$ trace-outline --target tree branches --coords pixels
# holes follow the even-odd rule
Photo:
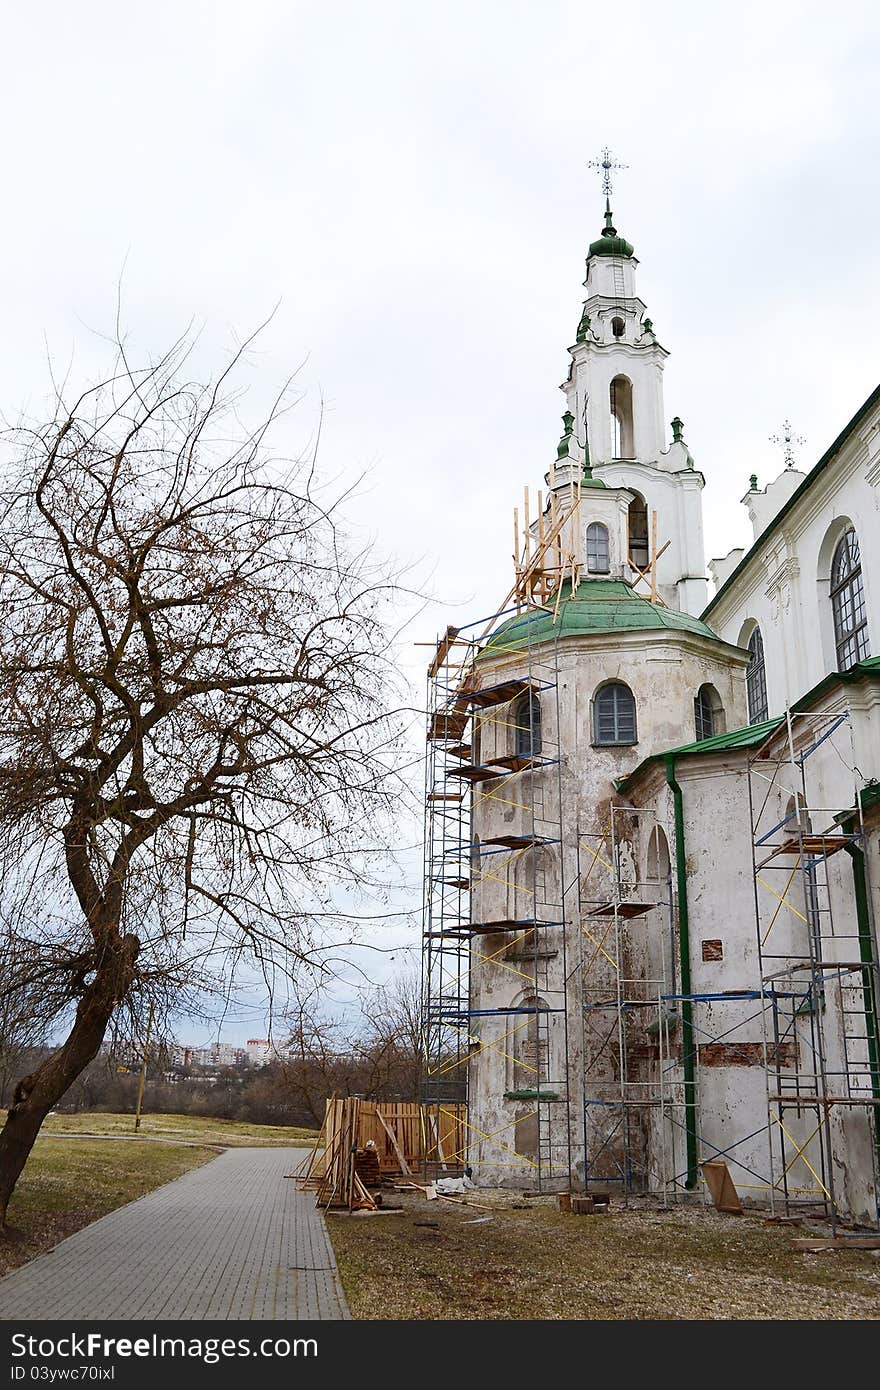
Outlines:
[[[148,978],[225,979],[225,956],[244,950],[261,959],[274,952],[286,969],[311,948],[314,909],[324,908],[335,890],[363,883],[370,854],[387,849],[404,783],[398,775],[405,721],[389,634],[399,602],[398,581],[364,554],[347,550],[332,506],[315,499],[312,463],[290,465],[283,477],[266,452],[267,432],[284,401],[255,429],[230,440],[229,369],[205,385],[179,379],[186,342],[145,371],[116,373],[37,428],[15,430],[6,440],[11,459],[0,493],[0,924],[6,940],[26,940],[51,999],[84,998],[111,958],[118,976],[101,994],[118,1002]],[[15,989],[16,964],[0,989]]]

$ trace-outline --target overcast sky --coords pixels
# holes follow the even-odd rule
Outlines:
[[[284,446],[294,454],[311,439],[322,395],[327,407],[321,454],[327,471],[370,474],[352,515],[387,554],[420,561],[439,603],[414,636],[492,611],[510,586],[511,512],[526,482],[538,486],[559,440],[562,382],[581,306],[585,250],[602,224],[599,179],[585,167],[607,142],[630,167],[615,182],[615,222],[639,255],[638,289],[666,349],[666,419],[680,413],[696,464],[704,473],[707,555],[722,554],[751,534],[740,500],[754,471],[764,484],[782,465],[769,441],[787,414],[807,442],[798,461],[814,463],[878,381],[878,49],[880,13],[875,5],[800,3],[594,3],[590,0],[449,0],[431,6],[383,0],[100,3],[3,4],[0,403],[7,416],[36,411],[47,389],[46,352],[79,382],[107,363],[99,332],[112,330],[119,276],[133,355],[160,350],[194,319],[206,360],[215,361],[278,305],[254,363],[261,393],[297,366],[304,400],[284,424]]]

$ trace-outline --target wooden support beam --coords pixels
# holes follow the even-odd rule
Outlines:
[[[408,1176],[412,1176],[412,1171],[407,1163],[399,1144],[396,1135],[386,1121],[380,1110],[376,1108],[376,1117],[379,1121],[388,1137],[391,1143],[402,1172]]]

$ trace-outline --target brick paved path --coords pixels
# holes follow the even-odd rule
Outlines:
[[[314,1204],[314,1193],[298,1193],[295,1182],[285,1178],[301,1162],[303,1151],[290,1148],[236,1148],[83,1229],[49,1252],[0,1280],[0,1319],[213,1319],[347,1319],[349,1315],[324,1221]]]

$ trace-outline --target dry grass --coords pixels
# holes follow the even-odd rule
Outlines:
[[[87,1224],[215,1157],[217,1149],[158,1143],[113,1143],[84,1139],[38,1139],[9,1207],[8,1221],[13,1232],[9,1238],[0,1237],[0,1276],[45,1252]]]
[[[205,1117],[174,1114],[144,1114],[138,1133],[142,1136],[231,1147],[243,1146],[312,1145],[317,1137],[317,1131],[296,1127],[263,1125]],[[43,1132],[55,1134],[83,1134],[134,1135],[134,1116],[130,1114],[114,1114],[102,1112],[83,1112],[74,1114],[51,1114],[44,1123]]]
[[[496,1208],[489,1221],[469,1225],[490,1212],[432,1202],[415,1195],[389,1194],[387,1200],[404,1205],[404,1215],[330,1217],[328,1225],[352,1314],[355,1318],[448,1319],[880,1319],[880,1259],[865,1251],[807,1255],[791,1249],[791,1238],[811,1231],[767,1225],[761,1216],[729,1217],[704,1209],[632,1209],[585,1217],[561,1214],[550,1199],[524,1201],[512,1193],[478,1193],[473,1198]]]

